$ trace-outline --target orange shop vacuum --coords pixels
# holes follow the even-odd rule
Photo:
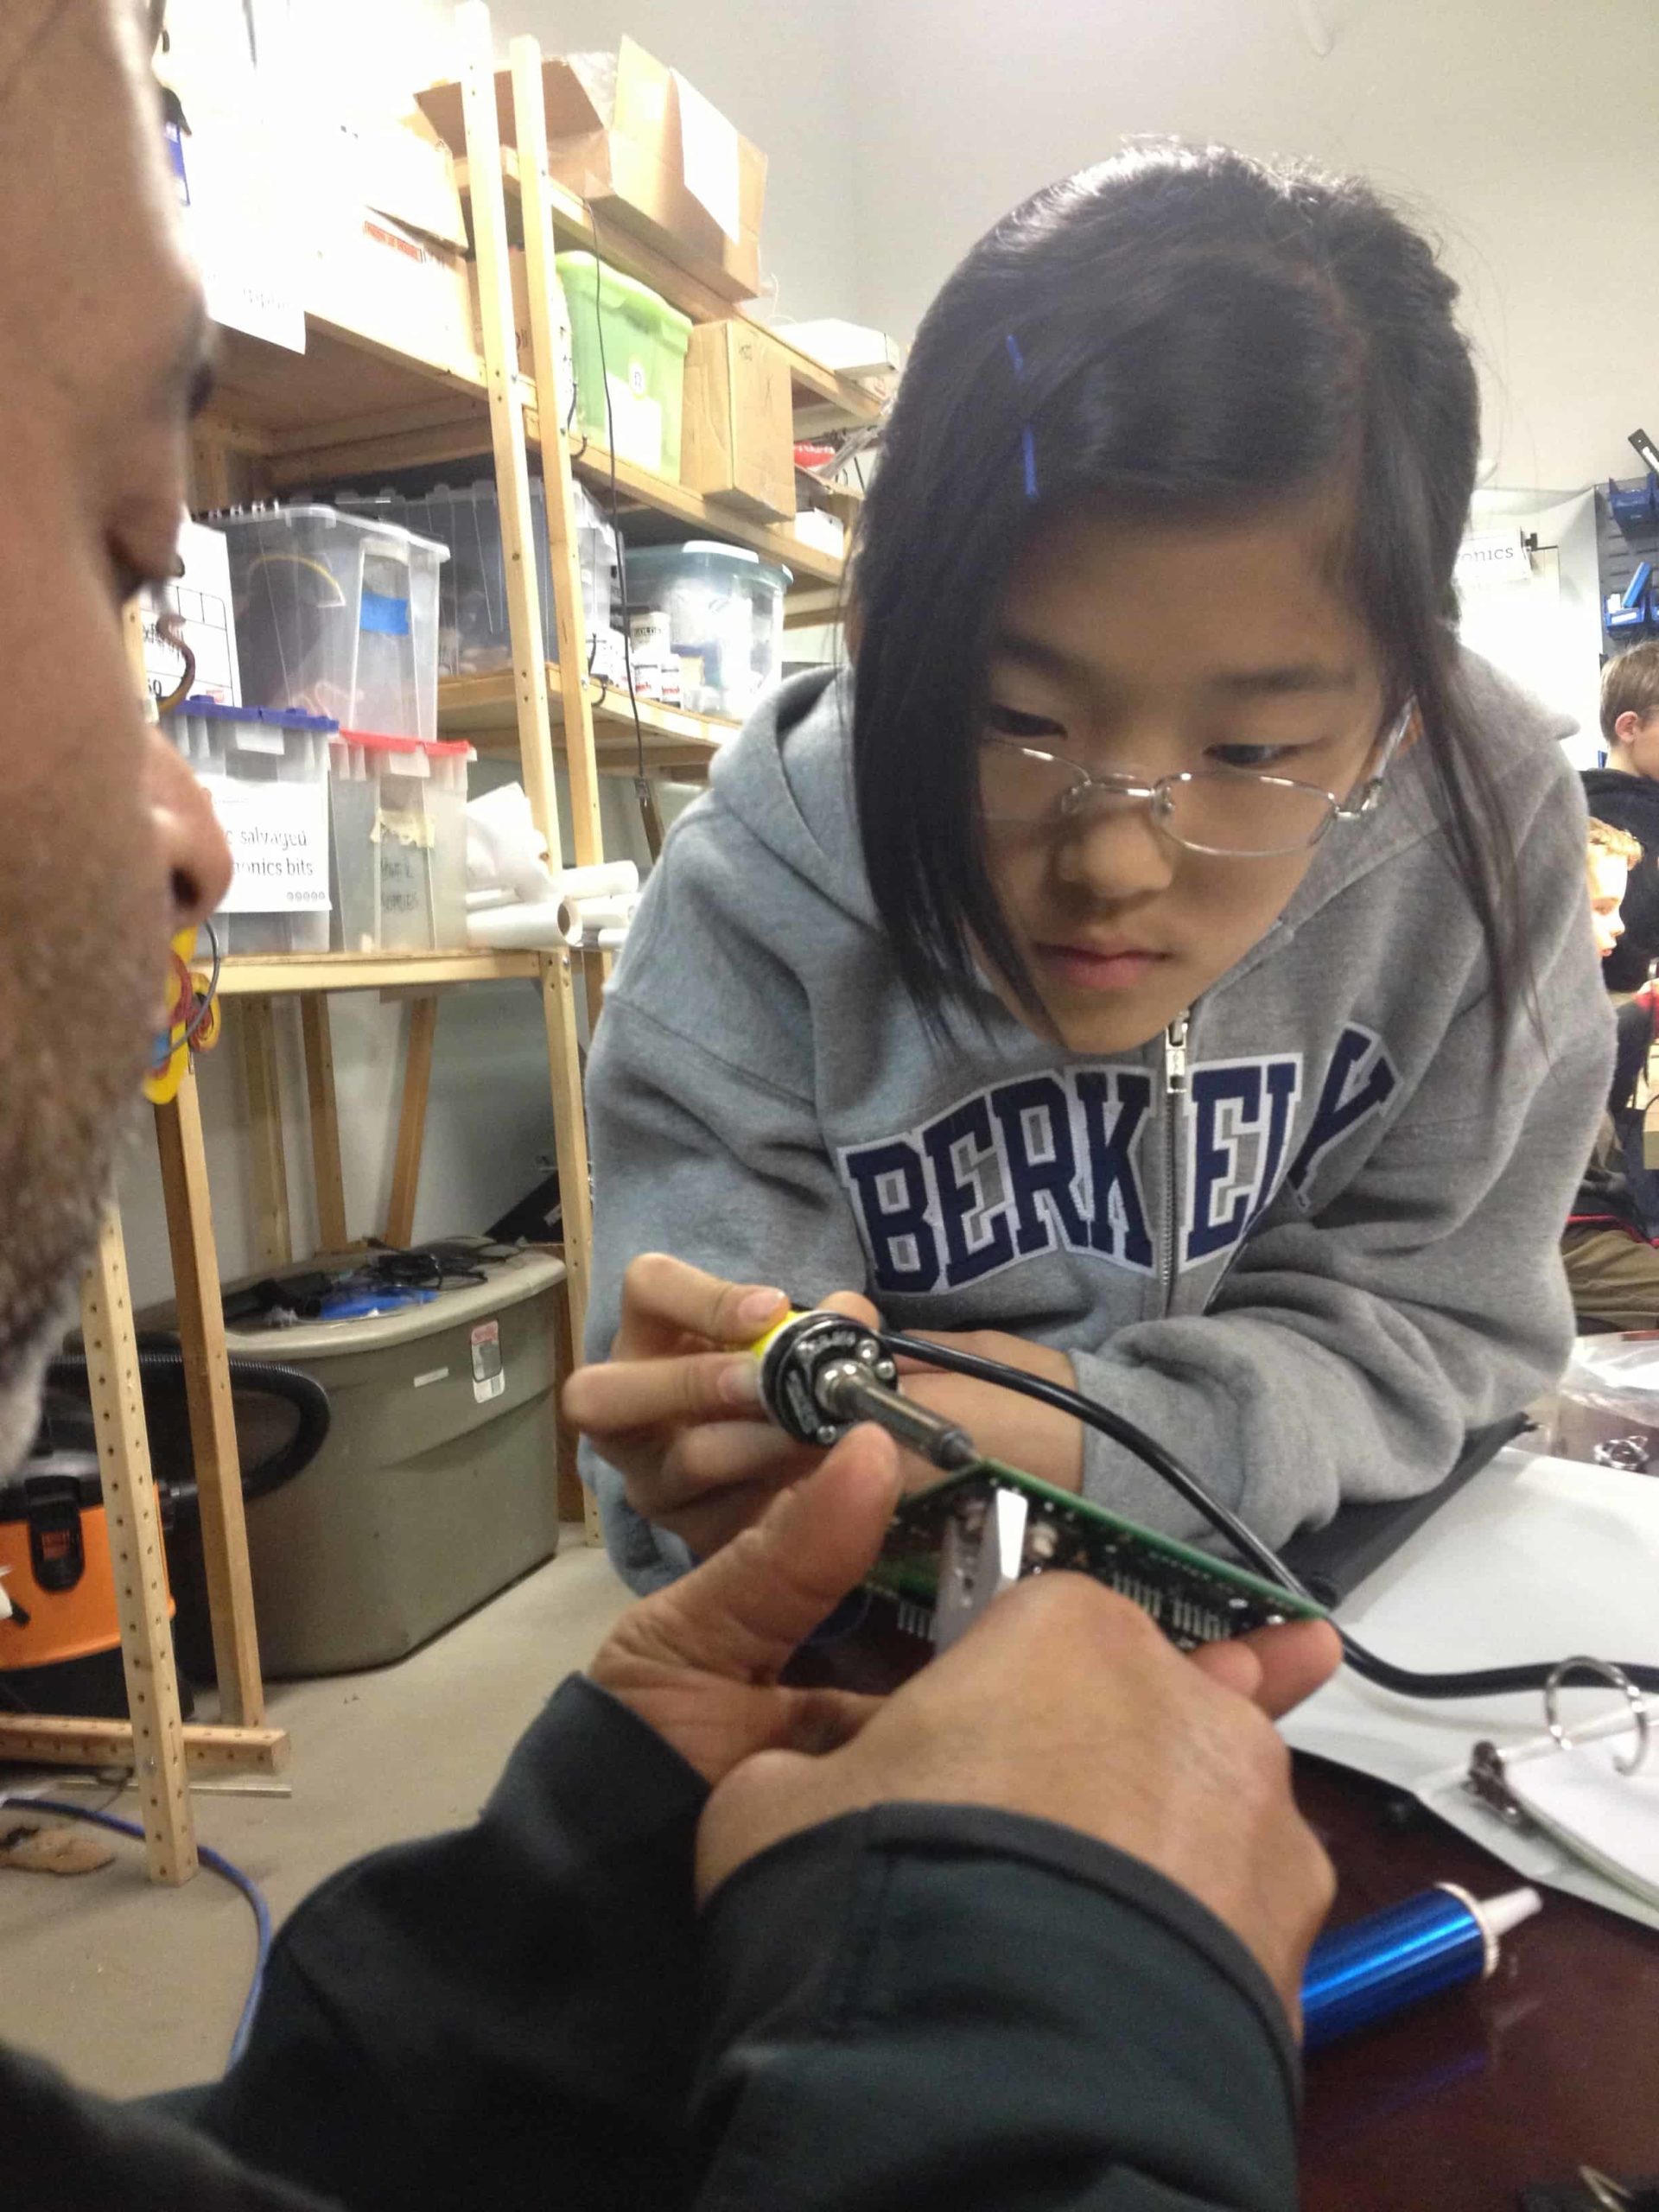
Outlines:
[[[0,1709],[123,1718],[128,1711],[119,1638],[118,1593],[82,1356],[70,1354],[51,1362],[40,1429],[28,1459],[0,1487],[0,1582],[12,1611],[0,1618]],[[182,1358],[175,1344],[151,1340],[140,1348],[141,1379],[169,1577],[169,1616],[181,1597],[194,1618],[207,1618]],[[232,1359],[231,1378],[243,1459],[245,1498],[263,1496],[304,1469],[328,1432],[327,1395],[310,1377],[272,1363]],[[189,1676],[211,1669],[211,1652],[181,1649],[181,1700],[190,1710]]]

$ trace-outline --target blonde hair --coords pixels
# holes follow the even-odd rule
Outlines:
[[[1596,818],[1592,818],[1587,824],[1588,846],[1592,854],[1602,853],[1621,861],[1628,868],[1633,868],[1643,856],[1643,846],[1634,836]]]

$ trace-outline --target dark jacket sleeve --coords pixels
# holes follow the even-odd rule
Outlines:
[[[1261,1969],[1236,1940],[1192,1898],[1141,1863],[1065,1829],[988,1809],[912,1805],[880,1807],[805,1833],[753,1859],[718,1891],[706,1914],[705,2047],[694,2111],[706,2163],[696,2212],[1290,2212],[1295,2202],[1296,2059],[1283,2011]]]
[[[78,2089],[53,2069],[18,2053],[0,2048],[0,2202],[10,2212],[340,2212],[337,2205],[258,2173],[181,2123],[136,2105],[118,2103]]]
[[[520,1743],[477,1824],[468,1831],[380,1853],[344,1870],[303,1904],[279,1936],[247,2052],[213,2094],[202,2124],[225,2145],[256,2165],[339,2198],[354,2212],[488,2205],[493,2212],[672,2208],[690,2199],[683,2116],[695,2042],[696,1919],[691,1888],[695,1825],[708,1793],[696,1773],[627,1710],[584,1679],[567,1681]]]

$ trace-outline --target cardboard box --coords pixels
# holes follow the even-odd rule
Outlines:
[[[685,365],[680,481],[688,487],[758,518],[792,518],[796,512],[791,377],[786,353],[766,333],[752,325],[734,320],[693,326]]]
[[[471,375],[478,372],[479,353],[472,266],[464,254],[362,204],[345,203],[331,214],[320,213],[304,285],[303,304],[309,312],[381,344],[437,366]]]
[[[766,157],[737,132],[685,79],[624,36],[615,52],[546,60],[543,74],[550,171],[556,180],[594,207],[603,255],[605,226],[611,223],[644,239],[724,299],[744,301],[760,290],[759,236],[765,193]],[[454,153],[465,152],[460,86],[451,82],[418,94],[420,106]],[[496,77],[498,120],[503,143],[516,143],[509,72]]]
[[[469,243],[451,149],[424,117],[416,113],[393,123],[366,124],[342,122],[335,126],[336,190],[340,196],[356,201],[436,242],[465,251]]]

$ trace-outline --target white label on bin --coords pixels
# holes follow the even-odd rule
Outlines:
[[[450,1370],[447,1365],[419,1374],[413,1378],[412,1388],[416,1389],[440,1382],[448,1376]]]
[[[220,911],[232,915],[329,911],[327,789],[324,780],[302,783],[262,781],[208,774],[200,776],[232,855],[235,874]]]
[[[606,379],[611,404],[610,411],[614,452],[620,459],[655,474],[663,473],[663,417],[661,405],[645,391],[635,392],[631,378],[611,371]]]
[[[501,1351],[499,1320],[493,1319],[477,1325],[471,1332],[474,1401],[482,1403],[505,1394],[505,1378]]]

